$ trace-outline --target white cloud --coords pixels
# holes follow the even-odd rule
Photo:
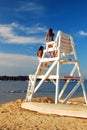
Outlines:
[[[4,25],[0,25],[0,37],[11,38],[9,37],[14,37],[14,34],[12,32],[12,28],[8,26]]]
[[[20,27],[21,30],[23,30],[23,29],[27,31],[28,34],[33,34],[38,33],[38,34],[42,33],[46,33],[47,31],[46,27],[42,27],[38,24],[34,25],[34,26],[30,28],[28,27],[29,28],[24,27]]]
[[[10,24],[10,27],[13,27],[14,29],[14,27],[22,31],[24,31],[28,34],[33,34],[40,33],[38,34],[42,33],[46,33],[47,31],[46,27],[45,26],[43,27],[40,26],[40,24],[36,24],[35,26],[35,24],[31,26],[33,27],[26,27],[22,25],[22,26],[14,22],[15,23]]]
[[[28,76],[29,73],[34,74],[37,68],[38,62],[38,61],[37,57],[31,56],[22,55],[12,54],[0,53],[0,75],[26,75],[27,74]]]
[[[77,33],[81,36],[87,36],[87,32],[86,32],[82,30]]]
[[[26,11],[38,14],[42,14],[43,10],[44,12],[44,7],[38,3],[38,4],[34,2],[30,2],[22,1],[20,3],[20,7],[16,9],[17,12]]]
[[[10,43],[23,44],[38,43],[42,43],[44,42],[44,38],[40,37],[42,38],[38,37],[40,38],[36,37],[35,33],[36,34],[39,33],[43,33],[47,31],[45,28],[46,27],[40,27],[39,25],[35,25],[35,26],[30,28],[30,27],[21,26],[21,25],[14,23],[10,24],[0,24],[0,41],[3,43]],[[30,34],[34,34],[33,36],[29,36]],[[23,30],[24,36],[22,33]],[[17,34],[20,33],[20,35]],[[39,37],[39,34],[38,35]]]
[[[18,36],[13,36],[15,37],[11,37],[4,40],[4,42],[9,43],[13,43],[22,44],[26,44],[35,43],[39,43],[43,40],[39,39],[38,39],[34,37],[30,37]]]

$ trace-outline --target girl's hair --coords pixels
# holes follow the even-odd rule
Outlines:
[[[43,50],[44,48],[45,47],[41,46],[40,45],[39,50]]]
[[[37,56],[42,57],[43,52],[44,48],[43,46],[40,46],[37,52]]]
[[[48,35],[50,36],[54,36],[53,29],[51,27],[48,31]]]

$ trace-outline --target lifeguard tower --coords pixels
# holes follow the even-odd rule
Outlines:
[[[33,75],[29,75],[29,82],[26,97],[27,101],[31,101],[33,96],[41,86],[43,82],[47,80],[48,82],[51,81],[55,86],[55,104],[57,104],[61,98],[64,92],[69,85],[69,83],[73,80],[77,81],[77,82],[73,88],[67,95],[64,99],[62,103],[66,103],[68,100],[75,92],[81,85],[83,93],[83,94],[85,101],[86,105],[87,103],[86,92],[84,84],[84,81],[82,77],[77,56],[74,45],[74,42],[72,36],[64,33],[60,31],[59,30],[55,39],[55,41],[47,42],[46,45],[46,49],[44,50],[42,58],[40,59],[38,67],[36,73]],[[69,75],[62,75],[61,77],[61,66],[65,66],[65,64],[68,68],[68,65],[72,65],[73,66],[71,70],[70,71]],[[64,80],[66,81],[60,92],[60,80]],[[58,54],[57,55],[53,57],[49,56],[51,55],[49,54],[53,52]],[[39,81],[37,85],[36,82],[38,80],[39,78]],[[50,44],[50,48],[49,46]]]

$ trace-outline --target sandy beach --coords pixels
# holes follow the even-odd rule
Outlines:
[[[19,100],[8,102],[10,103],[2,104],[0,106],[0,130],[87,130],[87,119],[71,117],[58,116],[58,115],[43,114],[36,112],[35,112],[21,108],[21,104],[23,101],[23,99],[19,99]],[[42,97],[44,98],[33,98],[33,101],[36,102],[42,102],[51,103],[55,101],[47,97]],[[73,103],[79,105],[77,104],[82,104],[84,103],[84,99],[82,98],[74,98],[69,100],[71,104]]]

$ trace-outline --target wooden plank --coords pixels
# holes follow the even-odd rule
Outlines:
[[[61,36],[64,38],[65,38],[69,39],[70,37],[71,36],[65,33],[61,32]]]
[[[46,63],[44,62],[49,63],[49,62],[52,63],[55,61],[58,61],[58,57],[54,57],[52,58],[41,58],[40,62],[42,63]],[[60,63],[64,64],[62,63],[67,64],[74,64],[79,61],[75,60],[69,59],[63,59],[65,60],[60,59]]]
[[[47,70],[51,67],[49,66],[41,66],[40,69],[45,70]],[[56,70],[56,68],[53,68],[53,70]]]
[[[80,76],[64,76],[64,79],[73,79],[74,80],[75,79],[80,80]]]
[[[49,79],[56,79],[58,77],[55,75],[50,75],[46,78]],[[39,75],[38,74],[37,79],[41,79],[45,76],[43,75]]]
[[[22,108],[34,111],[45,114],[54,114],[62,116],[79,117],[80,118],[87,118],[87,106],[78,105],[64,104],[60,104],[46,103],[31,102],[25,102],[21,104],[21,106]]]
[[[58,61],[58,58],[56,57],[52,57],[54,58],[41,58],[40,62],[43,63],[47,62],[46,63],[53,61],[53,62]]]
[[[65,77],[60,77],[60,80],[68,80],[66,79],[75,80],[80,80],[80,77],[78,76],[63,76]],[[56,79],[58,77],[56,75],[52,75],[52,74],[48,76],[47,79]],[[38,79],[42,79],[44,76],[44,74],[40,74],[42,75],[37,75],[36,79],[37,78]]]

